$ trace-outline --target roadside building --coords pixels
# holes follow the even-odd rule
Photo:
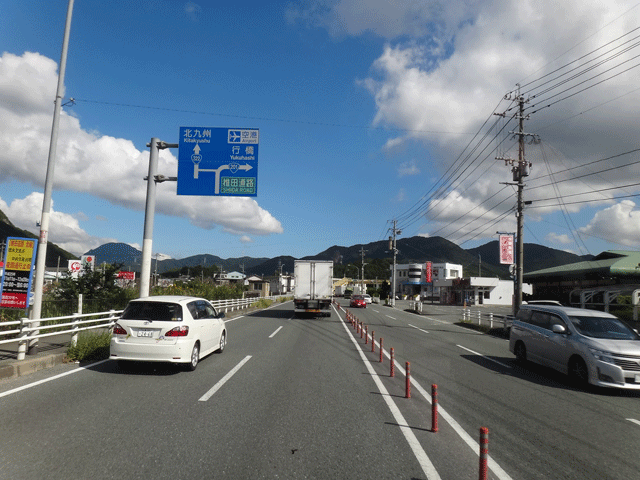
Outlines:
[[[635,290],[640,290],[640,252],[617,250],[609,250],[601,253],[591,260],[544,269],[524,274],[523,279],[533,286],[533,299],[557,300],[565,304],[582,308],[592,308],[607,311],[613,306],[628,305],[635,302],[633,295]]]
[[[447,263],[431,263],[431,282],[428,282],[428,267],[426,263],[397,264],[396,287],[396,294],[399,298],[418,299],[435,303],[455,305],[512,305],[514,292],[514,282],[493,277],[463,277],[463,265]],[[528,294],[532,293],[531,285],[523,284],[523,293]]]

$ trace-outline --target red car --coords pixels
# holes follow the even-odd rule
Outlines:
[[[366,308],[366,302],[363,296],[361,295],[353,295],[351,298],[350,303],[350,307],[362,308]]]

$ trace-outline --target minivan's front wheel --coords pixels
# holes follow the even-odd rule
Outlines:
[[[193,347],[191,354],[191,360],[186,366],[189,371],[194,371],[196,368],[199,361],[199,344],[200,343],[196,342]]]
[[[573,381],[578,385],[582,387],[587,386],[589,382],[589,375],[588,371],[587,366],[583,359],[578,357],[574,357],[576,358],[571,359],[569,365],[569,374]]]
[[[219,348],[217,351],[218,354],[222,353],[224,351],[226,344],[226,331],[223,331],[220,338]]]
[[[526,364],[527,358],[526,348],[523,342],[520,341],[516,343],[514,350],[515,355],[518,362],[522,364]]]

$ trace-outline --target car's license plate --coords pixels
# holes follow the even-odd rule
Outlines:
[[[138,337],[152,337],[153,333],[152,330],[139,330],[138,333]]]

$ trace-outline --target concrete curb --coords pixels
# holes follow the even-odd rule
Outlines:
[[[0,381],[15,378],[33,373],[37,371],[49,368],[66,362],[67,357],[65,353],[58,353],[54,354],[51,354],[32,359],[27,359],[20,361],[11,362],[5,365],[0,366]]]

